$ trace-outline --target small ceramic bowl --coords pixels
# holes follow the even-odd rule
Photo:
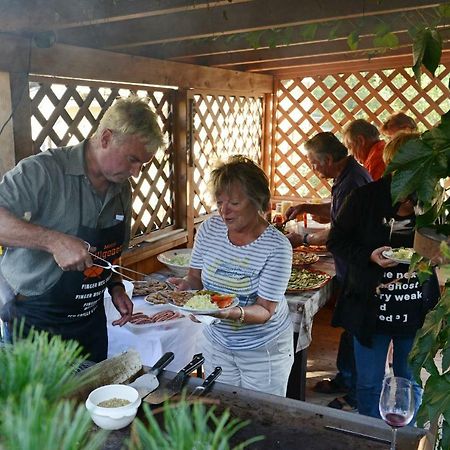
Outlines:
[[[99,387],[90,393],[85,403],[86,407],[90,414],[92,419],[97,426],[106,430],[117,430],[125,427],[133,421],[137,413],[138,408],[142,402],[137,390],[129,386],[118,384],[112,384]],[[98,404],[104,401],[113,399],[114,398],[127,400],[131,402],[124,406],[114,407],[106,407],[98,406]]]
[[[192,249],[176,249],[167,251],[162,253],[157,256],[158,261],[166,265],[176,276],[181,277],[186,276],[189,270],[190,262],[190,258],[192,253]],[[182,260],[183,264],[177,263],[177,259]]]

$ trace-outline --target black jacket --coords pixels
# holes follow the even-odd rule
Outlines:
[[[413,243],[413,233],[393,235],[390,241],[390,227],[386,225],[391,218],[395,218],[397,208],[393,206],[390,192],[391,176],[386,176],[377,181],[361,187],[352,192],[341,209],[336,221],[331,228],[327,245],[331,252],[340,256],[348,263],[348,271],[342,292],[336,306],[333,318],[333,325],[342,327],[357,337],[363,345],[370,345],[371,337],[375,331],[379,306],[379,301],[375,296],[376,287],[381,283],[384,269],[370,261],[371,254],[375,249],[386,245],[412,247]],[[430,280],[423,285],[422,322],[426,312],[435,305],[439,296],[439,288],[435,274]],[[412,330],[413,336],[416,330]]]

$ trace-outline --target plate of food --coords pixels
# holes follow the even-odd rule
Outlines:
[[[194,294],[195,296],[196,291],[179,291],[165,290],[163,291],[155,292],[150,294],[145,297],[145,301],[150,304],[156,305],[157,304],[171,304],[175,306],[183,306]]]
[[[321,287],[330,281],[332,277],[328,274],[324,272],[317,270],[302,268],[297,268],[293,267],[291,272],[291,276],[285,293],[295,293],[303,291],[317,289]]]
[[[143,281],[134,281],[133,284],[134,285],[133,292],[133,296],[145,296],[162,291],[166,291],[170,289],[167,284],[161,281],[155,280],[145,280]]]
[[[182,305],[176,305],[179,310],[193,314],[207,315],[230,309],[238,305],[240,300],[233,294],[223,294],[211,291],[197,291]]]
[[[388,250],[383,250],[382,254],[385,258],[389,259],[398,263],[407,264],[409,265],[412,257],[414,253],[414,249],[412,248],[398,247],[400,248],[396,248]]]
[[[161,305],[155,306],[145,305],[136,309],[131,318],[125,325],[130,331],[137,333],[148,330],[149,327],[161,327],[165,328],[174,326],[181,320],[187,319],[185,318],[187,317],[171,305]]]
[[[302,245],[295,248],[294,251],[297,251],[307,253],[314,253],[319,256],[329,255],[326,245]]]
[[[293,256],[292,265],[295,266],[302,266],[309,265],[313,264],[319,260],[319,256],[317,254],[310,252],[311,253],[296,251],[293,252]]]

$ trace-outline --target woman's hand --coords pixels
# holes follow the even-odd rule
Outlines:
[[[175,286],[175,291],[182,291],[191,290],[193,289],[189,282],[184,278],[171,277],[167,279],[167,282],[172,285]]]
[[[373,251],[370,257],[370,260],[381,267],[384,268],[394,267],[398,265],[398,262],[392,260],[384,257],[382,254],[385,251],[391,250],[391,247],[387,246],[383,246],[383,247],[378,248]]]

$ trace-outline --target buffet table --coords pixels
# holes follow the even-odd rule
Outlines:
[[[301,400],[305,399],[306,376],[307,366],[307,349],[311,343],[312,337],[312,329],[314,316],[327,302],[330,299],[333,292],[333,280],[332,280],[319,289],[300,292],[297,294],[292,294],[286,295],[294,327],[294,347],[295,349],[294,362],[288,384],[287,397]],[[334,262],[332,256],[323,256],[313,266],[314,269],[323,271],[334,277],[335,273]]]
[[[106,310],[108,325],[108,358],[132,348],[138,351],[144,365],[152,366],[166,351],[173,351],[176,359],[167,367],[171,370],[177,371],[189,362],[194,354],[200,351],[199,343],[201,339],[203,324],[193,322],[187,318],[146,326],[140,329],[126,325],[122,327],[112,326],[111,322],[120,316],[111,304]],[[294,295],[286,295],[294,326],[294,346],[295,350],[294,363],[289,380],[287,396],[294,399],[305,400],[307,349],[311,342],[311,334],[314,316],[325,304],[332,294],[332,280],[319,289],[300,292]],[[314,265],[314,269],[326,272],[333,276],[335,276],[333,258],[323,257]],[[155,308],[145,303],[144,297],[133,297],[134,310],[147,312],[144,308]],[[152,274],[151,279],[164,280],[171,274],[165,270]],[[167,305],[157,307],[167,309]]]

